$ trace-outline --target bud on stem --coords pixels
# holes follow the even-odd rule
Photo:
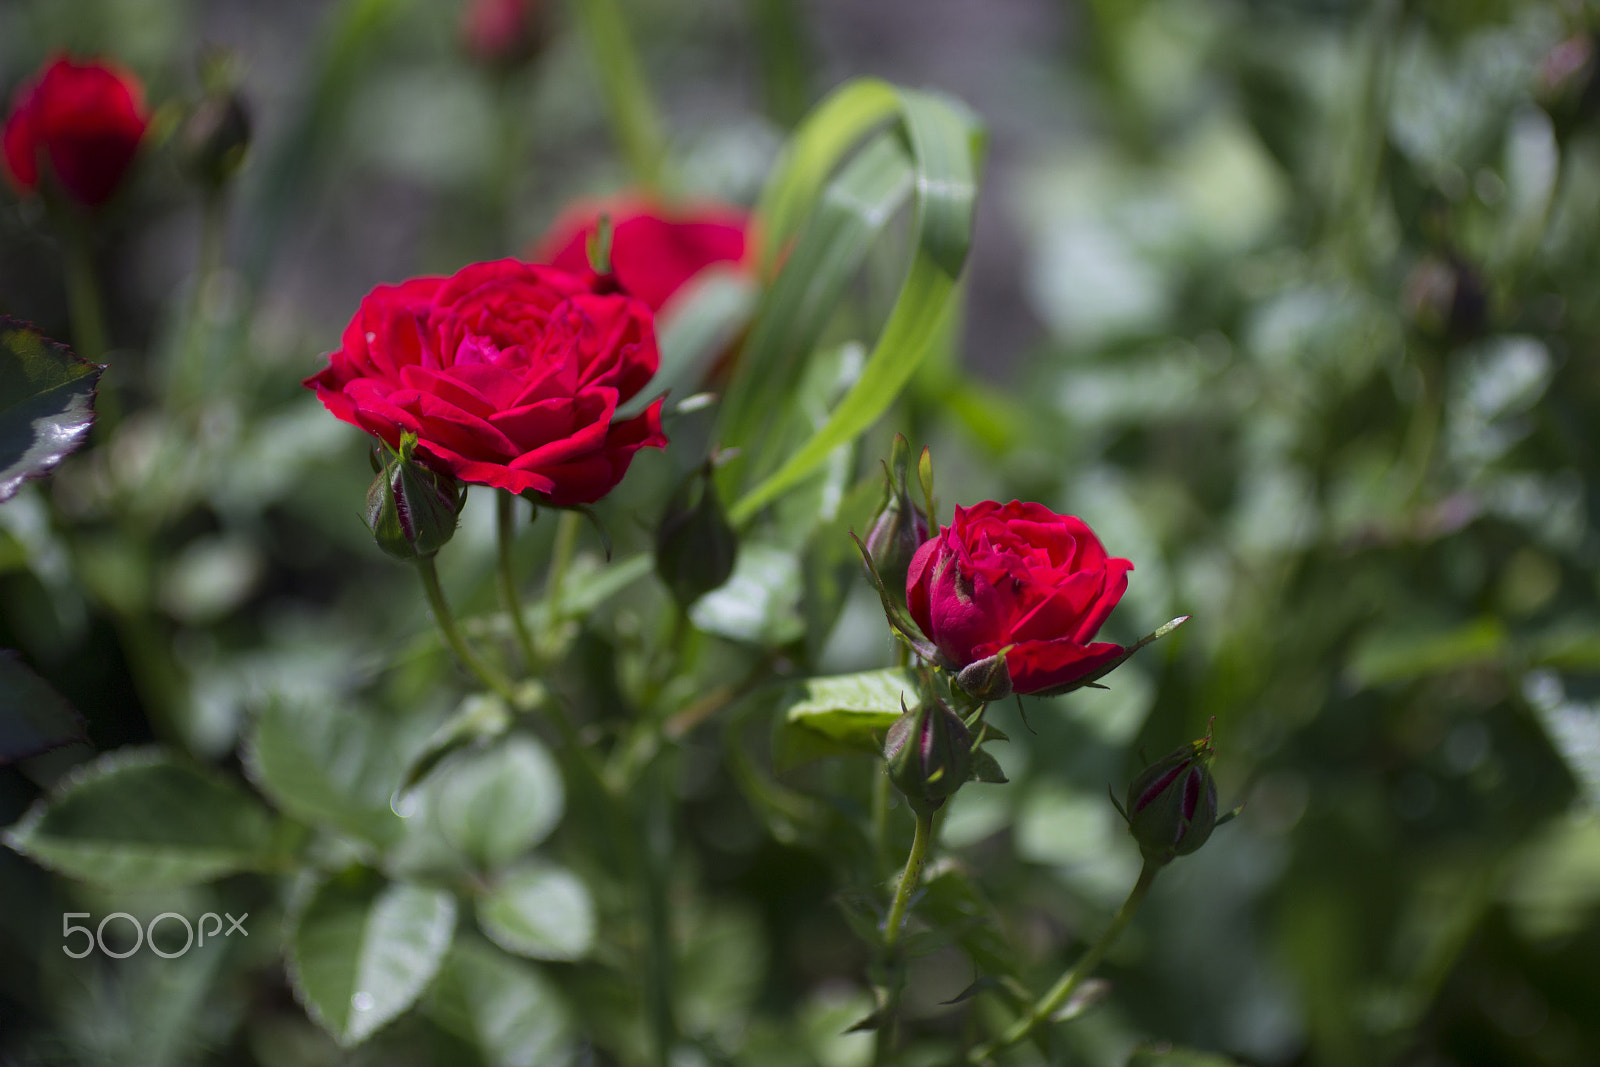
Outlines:
[[[414,456],[417,436],[409,433],[402,436],[398,451],[388,453],[377,476],[369,488],[366,501],[366,519],[379,548],[397,559],[412,561],[431,557],[453,537],[465,496],[455,478],[425,465]]]

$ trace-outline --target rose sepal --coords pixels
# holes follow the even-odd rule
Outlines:
[[[1173,619],[1131,645],[1125,647],[1121,653],[1106,664],[1092,673],[1059,686],[1037,692],[1031,695],[1042,697],[1059,696],[1084,687],[1107,688],[1096,684],[1098,680],[1106,676],[1144,647],[1170,634],[1192,617],[1185,615]]]
[[[870,581],[878,593],[887,621],[894,632],[922,659],[948,670],[953,668],[932,642],[927,639],[911,617],[905,607],[895,603],[883,581],[864,543],[852,530],[850,536],[858,551],[867,570]]]

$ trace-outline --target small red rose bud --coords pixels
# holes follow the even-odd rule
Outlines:
[[[684,481],[669,501],[658,524],[656,539],[656,572],[681,606],[686,608],[701,596],[723,585],[731,575],[737,559],[738,541],[715,488],[712,463],[708,462]]]
[[[413,456],[417,441],[416,435],[407,434],[402,437],[399,452],[392,453],[368,490],[366,519],[378,546],[396,559],[412,561],[431,557],[453,537],[465,498],[455,478],[428,467]]]
[[[910,447],[905,437],[897,434],[893,445],[890,463],[886,470],[884,498],[870,524],[864,544],[885,587],[898,603],[904,604],[907,573],[913,556],[930,535],[928,517],[924,509],[917,504],[910,490]]]
[[[138,78],[114,64],[98,60],[79,61],[59,56],[18,89],[0,135],[5,172],[20,191],[33,192],[48,183],[85,207],[96,208],[112,196],[134,159],[150,121]]]
[[[921,702],[914,710],[906,711],[890,726],[885,739],[884,755],[890,780],[905,797],[914,811],[924,815],[936,810],[968,780],[972,766],[972,742],[970,732],[960,717],[942,701]]]
[[[461,37],[466,50],[478,61],[491,66],[513,67],[532,59],[542,48],[545,36],[544,0],[471,0],[463,14],[461,26]]]
[[[1148,863],[1165,864],[1177,856],[1192,853],[1204,844],[1217,824],[1217,794],[1209,765],[1215,754],[1209,732],[1205,737],[1185,745],[1148,767],[1137,776],[1129,787],[1125,814],[1131,831]]]

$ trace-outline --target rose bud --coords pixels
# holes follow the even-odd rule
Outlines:
[[[461,39],[466,50],[473,58],[489,66],[514,67],[535,57],[542,48],[545,37],[544,0],[471,0],[463,13],[461,25]]]
[[[586,276],[592,274],[588,249],[602,216],[609,216],[613,227],[608,260],[617,286],[658,313],[676,293],[701,272],[720,263],[739,270],[753,269],[753,244],[750,215],[740,209],[717,204],[668,208],[643,199],[624,198],[578,205],[561,216],[532,250],[530,259]]]
[[[975,700],[984,703],[1002,700],[1012,694],[1013,687],[1004,652],[970,664],[958,672],[955,684],[964,692]]]
[[[4,170],[21,192],[36,192],[46,180],[86,207],[97,207],[112,195],[132,162],[149,123],[138,78],[119,67],[100,61],[79,62],[60,56],[18,89],[3,129]]]
[[[890,464],[886,471],[884,498],[871,522],[864,543],[880,578],[888,590],[903,602],[907,573],[912,558],[929,536],[929,522],[926,512],[914,500],[908,483],[910,448],[905,436],[896,434]]]
[[[968,780],[972,765],[972,741],[970,733],[960,716],[942,701],[933,700],[906,711],[890,726],[885,739],[884,756],[891,781],[917,813],[926,814],[936,810]]]
[[[217,95],[206,95],[185,119],[179,135],[180,149],[187,167],[203,185],[211,189],[221,189],[242,166],[251,140],[252,124],[247,106],[236,90]]]
[[[1488,296],[1485,283],[1480,273],[1458,257],[1452,256],[1447,259],[1429,257],[1418,263],[1407,277],[1403,290],[1404,306],[1413,324],[1421,331],[1437,338],[1459,341],[1470,340],[1483,332],[1488,319]]]
[[[366,505],[367,522],[379,547],[394,558],[410,561],[431,557],[453,537],[465,498],[455,478],[446,473],[440,473],[415,458],[416,435],[407,434],[402,437],[399,452],[392,453],[368,490]]]
[[[1153,864],[1165,864],[1177,856],[1192,853],[1203,845],[1218,823],[1216,786],[1208,766],[1215,755],[1209,732],[1205,737],[1185,745],[1148,767],[1137,776],[1129,787],[1124,815],[1146,861]]]
[[[1098,629],[1124,594],[1132,564],[1125,559],[1109,557],[1094,532],[1078,518],[1060,515],[1037,503],[984,501],[969,508],[955,507],[952,522],[917,550],[907,574],[906,589],[908,612],[931,644],[938,664],[956,673],[995,656],[1002,656],[1014,693],[1053,695],[1092,681],[1132,652],[1119,644],[1093,641]],[[976,685],[980,676],[999,687],[993,663],[968,678]]]
[[[659,522],[656,535],[656,571],[675,599],[685,609],[702,595],[723,585],[731,575],[737,558],[738,542],[716,490],[710,461],[686,478],[669,501]]]

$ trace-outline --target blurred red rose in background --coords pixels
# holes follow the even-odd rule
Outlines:
[[[305,380],[332,413],[396,446],[403,431],[418,434],[418,453],[465,481],[521,493],[531,491],[558,505],[592,503],[616,487],[640,447],[664,447],[659,400],[635,417],[612,423],[617,407],[636,395],[654,375],[659,361],[652,314],[642,302],[624,295],[596,293],[589,279],[556,269],[508,259],[470,265],[449,277],[425,277],[376,288],[364,298],[325,370]]]
[[[544,39],[544,0],[471,0],[463,13],[461,24],[461,36],[464,47],[478,61],[489,64],[513,65],[530,59],[539,51]]]
[[[657,312],[696,274],[718,262],[747,267],[754,251],[750,215],[738,208],[712,204],[669,209],[637,198],[575,206],[560,217],[536,246],[531,259],[590,276],[588,241],[596,231],[602,214],[610,214],[613,228],[610,258],[616,285]]]
[[[99,206],[114,192],[133,159],[149,123],[138,78],[119,67],[100,61],[79,62],[60,56],[17,90],[3,132],[4,167],[17,188],[34,192],[49,173],[66,193],[87,207]]]
[[[1124,653],[1122,645],[1092,640],[1125,591],[1131,561],[1109,557],[1093,531],[1077,517],[1060,515],[1038,503],[984,501],[969,508],[955,507],[952,522],[917,550],[907,576],[907,605],[912,617],[952,668],[959,669],[999,654],[1003,649],[1014,693],[1046,693],[1087,677]]]

